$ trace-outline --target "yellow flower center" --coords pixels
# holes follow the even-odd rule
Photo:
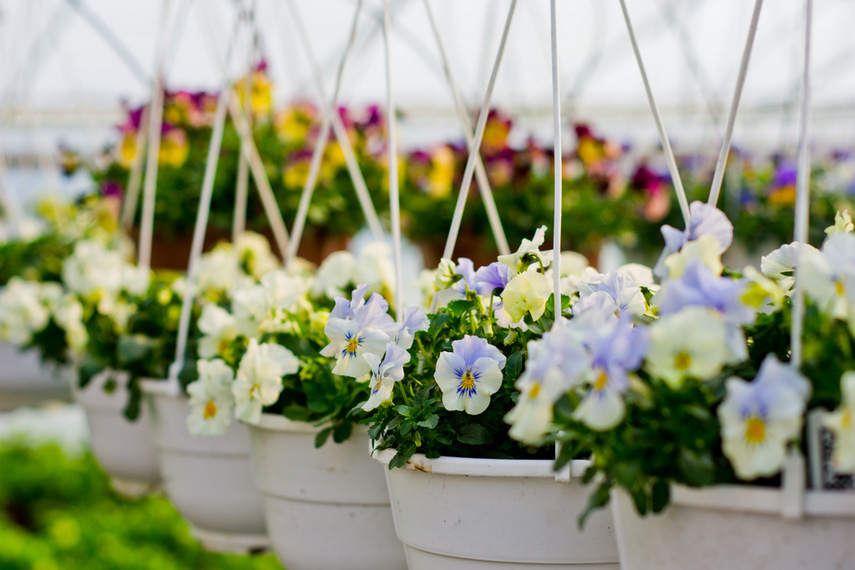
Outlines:
[[[540,391],[540,384],[538,383],[534,383],[536,384],[533,384],[529,391],[528,395],[529,399],[533,400],[536,399]]]
[[[216,405],[213,400],[209,400],[206,404],[203,413],[203,419],[210,419],[216,416],[218,410]]]
[[[605,371],[600,371],[599,375],[598,375],[594,384],[594,389],[600,391],[604,389],[608,381],[608,377]]]
[[[837,296],[843,296],[845,293],[845,288],[843,283],[842,280],[836,280],[835,283]]]
[[[847,430],[852,428],[853,424],[853,417],[852,410],[847,408],[843,412],[841,419],[841,428]]]
[[[692,360],[691,356],[687,352],[683,351],[678,353],[675,357],[674,366],[679,371],[685,371],[691,366]]]
[[[475,386],[475,380],[471,372],[467,370],[463,375],[461,379],[460,390],[473,390]]]
[[[766,440],[766,431],[765,422],[763,419],[756,416],[752,416],[746,421],[745,436],[746,442],[750,444],[759,444]]]
[[[353,336],[348,342],[345,351],[349,354],[355,354],[359,345],[359,341],[358,337]]]
[[[255,383],[256,384],[253,384],[249,392],[250,399],[256,399],[260,397],[260,388],[259,384]]]

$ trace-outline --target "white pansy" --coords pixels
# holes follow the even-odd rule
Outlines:
[[[779,283],[765,276],[752,266],[746,266],[743,271],[743,275],[749,282],[740,300],[746,305],[755,309],[760,313],[767,314],[771,313],[774,309],[781,306],[786,296],[785,292]]]
[[[725,365],[734,361],[734,355],[728,344],[729,331],[727,325],[718,314],[706,308],[692,306],[674,314],[662,317],[650,325],[650,345],[646,358],[645,368],[653,376],[660,378],[674,388],[679,387],[686,378],[705,380],[719,373]]]
[[[234,290],[248,286],[254,283],[254,279],[241,270],[239,257],[231,244],[221,244],[200,257],[197,270],[197,293],[201,296],[211,296],[216,297],[225,295]]]
[[[253,285],[235,290],[232,294],[232,311],[237,329],[239,334],[249,337],[259,337],[262,327],[265,320],[272,316],[268,292],[263,285]]]
[[[775,475],[782,468],[788,442],[798,438],[801,432],[803,416],[810,388],[808,380],[790,366],[781,363],[772,355],[768,355],[764,361],[754,381],[749,383],[739,377],[730,377],[725,384],[727,393],[717,412],[721,423],[722,449],[740,479],[747,480]]]
[[[309,288],[309,282],[304,278],[299,276],[291,275],[283,271],[274,271],[264,275],[261,279],[261,284],[266,291],[270,308],[276,311],[293,311],[295,307],[304,296]]]
[[[550,264],[551,251],[540,252],[539,247],[544,244],[545,238],[546,226],[542,226],[536,231],[533,240],[523,239],[517,251],[512,254],[498,256],[498,261],[508,266],[515,273],[519,273],[527,263],[533,262],[538,266],[538,261],[546,267]]]
[[[235,381],[232,385],[232,391],[235,401],[235,413],[237,418],[245,422],[255,424],[260,420],[263,407],[275,404],[283,388],[282,376],[298,371],[299,362],[292,352],[280,345],[268,343],[259,344],[256,339],[250,339],[246,352],[240,362]]]
[[[434,378],[443,394],[442,401],[444,407],[450,411],[464,411],[471,415],[479,415],[489,406],[490,398],[501,386],[503,376],[501,371],[506,363],[506,357],[494,346],[489,344],[486,339],[467,334],[463,339],[452,342],[453,352],[442,352],[437,361]]]
[[[687,243],[678,252],[668,255],[663,262],[668,270],[668,278],[677,279],[681,277],[690,263],[696,261],[709,268],[714,275],[721,275],[724,266],[721,261],[721,245],[718,239],[713,235],[707,234]]]
[[[540,340],[527,342],[528,356],[525,369],[514,384],[520,393],[514,408],[503,419],[512,425],[508,434],[516,440],[537,445],[550,430],[553,420],[553,406],[565,392],[582,380],[583,373],[590,366],[590,356],[582,347],[581,343],[562,321],[557,321],[551,330],[544,335]]]
[[[353,276],[356,271],[357,261],[349,251],[338,251],[327,256],[318,269],[315,280],[312,285],[312,292],[316,295],[324,295],[331,299],[337,296],[343,296],[347,293],[346,289],[353,280]]]
[[[333,369],[333,373],[356,378],[361,378],[370,372],[370,367],[364,356],[369,353],[377,355],[383,354],[385,345],[391,340],[391,336],[384,330],[372,328],[364,328],[359,321],[336,318],[330,318],[327,322],[324,330],[331,342],[321,351],[322,355],[336,358],[336,363]]]
[[[504,313],[515,323],[522,321],[526,314],[531,314],[532,319],[536,321],[542,316],[545,310],[546,303],[552,292],[552,284],[546,276],[536,271],[527,271],[517,275],[510,280],[501,295]]]
[[[799,253],[797,241],[792,243],[783,245],[765,256],[761,257],[761,272],[767,277],[777,282],[788,295],[790,295],[795,281],[794,272]],[[819,255],[820,251],[808,244],[803,244],[801,253],[805,259],[809,259],[815,255]]]
[[[841,378],[841,402],[837,409],[826,415],[822,424],[834,433],[834,449],[832,459],[832,464],[835,471],[841,473],[855,473],[855,371],[846,371]]]
[[[573,414],[574,419],[583,423],[594,431],[607,431],[617,426],[625,416],[626,405],[622,393],[608,387],[608,376],[601,370],[597,375],[593,387],[584,398]]]
[[[246,231],[237,236],[234,247],[238,255],[238,259],[246,266],[249,274],[258,279],[269,272],[277,269],[280,265],[279,261],[271,251],[269,241],[264,236],[254,232]]]
[[[850,216],[848,210],[845,210],[836,212],[835,219],[835,224],[825,229],[825,233],[829,236],[839,233],[851,233],[855,227],[853,224]]]
[[[365,246],[359,254],[353,281],[354,283],[369,284],[369,292],[388,290],[393,290],[395,279],[395,269],[391,257],[391,249],[385,242],[375,241]]]
[[[450,287],[458,280],[458,276],[456,272],[456,265],[452,260],[442,257],[437,268],[434,272],[434,289],[437,291],[441,291]]]
[[[51,311],[58,326],[64,330],[66,342],[74,355],[78,356],[82,354],[88,342],[89,336],[86,328],[82,320],[83,314],[83,308],[80,302],[72,295],[66,294],[51,303]]]
[[[234,399],[231,391],[234,374],[231,368],[221,359],[208,360],[201,360],[197,362],[198,379],[187,386],[187,392],[189,396],[190,413],[187,418],[186,425],[192,435],[219,435],[226,432],[232,421],[232,412],[234,408]]]
[[[81,296],[86,297],[98,294],[102,295],[113,296],[118,294],[124,283],[123,276],[126,270],[126,264],[121,253],[117,251],[107,249],[102,243],[91,240],[82,240],[77,243],[71,256],[64,260],[62,273],[65,286],[70,291]]]
[[[46,327],[50,318],[50,312],[48,306],[43,300],[42,288],[38,282],[28,281],[13,276],[0,294],[0,339],[20,347],[29,343],[34,332],[38,332]]]
[[[622,273],[618,271],[601,274],[591,270],[586,270],[583,274],[579,286],[580,301],[595,293],[605,292],[612,298],[614,307],[612,312],[619,315],[626,312],[633,315],[639,316],[647,312],[647,304],[639,284],[633,277],[631,272]]]
[[[147,290],[151,281],[151,270],[147,268],[125,263],[122,269],[122,290],[132,295],[142,296]]]
[[[197,325],[202,335],[198,342],[197,352],[201,358],[211,358],[223,354],[228,345],[238,336],[238,332],[234,316],[224,309],[212,303],[208,303],[203,307],[201,316],[198,320]]]
[[[374,409],[391,397],[394,383],[402,380],[404,375],[403,366],[411,360],[409,352],[393,343],[388,343],[386,347],[386,354],[382,360],[377,354],[367,353],[362,357],[368,362],[371,369],[371,375],[369,385],[370,391],[368,400],[363,404],[362,409],[368,411]]]
[[[820,309],[836,318],[845,319],[855,317],[855,234],[847,233],[838,233],[827,238],[819,254],[808,256],[804,263],[804,270],[801,275],[802,282],[807,295],[816,302]]]

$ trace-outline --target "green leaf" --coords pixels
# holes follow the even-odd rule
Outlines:
[[[492,443],[493,439],[492,434],[485,427],[480,424],[468,424],[461,429],[456,439],[461,443],[472,445],[482,445]]]
[[[333,441],[336,443],[341,443],[347,440],[351,436],[353,429],[353,424],[348,421],[340,424],[334,427],[333,432]]]
[[[604,507],[609,502],[610,490],[611,486],[608,481],[603,481],[590,496],[588,503],[583,511],[578,517],[577,522],[580,529],[583,528],[587,519],[594,511]]]
[[[656,481],[652,487],[652,507],[654,513],[658,513],[665,509],[670,500],[670,484],[665,480],[661,479]]]
[[[326,427],[316,434],[314,444],[315,448],[319,448],[323,446],[329,437],[333,430],[333,427]]]
[[[411,408],[405,405],[399,405],[395,407],[396,412],[402,416],[406,417],[410,417],[411,412]]]
[[[118,339],[117,356],[119,363],[123,365],[143,360],[149,355],[152,349],[153,340],[143,335],[123,335]]]
[[[429,429],[435,429],[438,424],[439,418],[438,414],[430,414],[428,418],[422,421],[418,422],[417,426],[423,427]]]
[[[525,357],[525,351],[517,351],[510,355],[507,359],[504,372],[506,378],[512,379],[516,379],[520,377]]]
[[[469,311],[474,310],[477,306],[476,301],[472,300],[464,299],[466,300],[456,300],[452,301],[448,304],[447,309],[451,314],[458,317]]]
[[[633,493],[633,499],[637,512],[642,516],[646,515],[647,511],[647,495],[643,489],[639,489],[637,492]]]
[[[678,456],[677,467],[684,478],[686,483],[691,486],[701,486],[710,485],[715,482],[715,466],[711,454],[708,452],[701,454],[696,453],[691,450],[685,448],[681,448]]]
[[[448,321],[450,319],[450,315],[446,313],[440,313],[435,315],[431,318],[431,322],[429,327],[427,333],[431,339],[435,339],[441,330]]]
[[[130,421],[135,421],[138,419],[141,409],[142,393],[137,382],[130,381],[128,384],[129,399],[123,411],[123,415]]]
[[[93,359],[87,359],[80,367],[78,371],[78,382],[81,389],[85,388],[97,374],[104,370],[104,366]]]

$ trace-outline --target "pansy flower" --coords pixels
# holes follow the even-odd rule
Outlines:
[[[680,251],[684,245],[699,238],[704,235],[713,235],[719,244],[719,253],[726,251],[730,246],[733,240],[733,226],[724,213],[713,206],[695,200],[690,206],[690,220],[687,228],[681,231],[669,225],[663,225],[661,231],[665,241],[665,247],[654,269],[654,274],[660,277],[667,277],[667,269],[664,262],[669,255]]]
[[[810,382],[790,366],[781,363],[772,355],[768,355],[762,364],[754,381],[749,383],[739,377],[731,377],[726,382],[726,395],[717,412],[721,423],[722,449],[740,479],[747,480],[775,475],[783,466],[787,443],[799,437],[802,426],[802,418],[810,391]]]
[[[615,427],[625,416],[625,404],[622,395],[629,386],[628,373],[638,369],[649,345],[649,335],[646,329],[633,327],[629,318],[623,318],[608,325],[602,326],[584,335],[583,344],[590,354],[591,388],[574,413],[574,418],[595,430],[604,431]]]
[[[362,406],[363,410],[369,411],[377,407],[383,402],[388,400],[391,396],[394,383],[402,380],[404,375],[403,366],[410,361],[410,353],[394,343],[387,343],[386,352],[382,360],[376,354],[368,353],[363,356],[370,366],[371,374],[369,386],[370,390],[369,398]]]
[[[832,461],[835,471],[842,473],[855,473],[855,372],[847,371],[841,378],[841,387],[842,401],[838,408],[824,417],[823,424],[833,432],[835,440]]]
[[[502,385],[502,371],[507,359],[496,347],[489,344],[486,339],[467,334],[463,339],[452,342],[453,351],[441,353],[437,362],[434,378],[443,393],[443,404],[446,409],[452,411],[463,411],[472,415],[480,414],[488,407],[491,397]]]
[[[321,350],[321,355],[336,358],[336,363],[333,372],[345,376],[360,378],[370,372],[370,367],[363,357],[367,352],[382,356],[386,345],[392,338],[396,331],[396,324],[388,314],[388,303],[379,295],[374,293],[367,302],[363,299],[368,286],[363,285],[354,290],[351,301],[339,297],[335,299],[336,304],[328,319],[324,330],[331,342]]]
[[[232,385],[232,391],[235,401],[235,412],[238,419],[250,423],[259,423],[263,406],[273,405],[278,399],[283,387],[282,376],[294,373],[299,369],[299,361],[293,353],[281,345],[266,343],[259,344],[256,339],[250,339],[248,347],[240,362],[235,381]]]
[[[740,360],[731,350],[727,339],[728,335],[727,325],[718,314],[704,307],[688,307],[678,313],[662,317],[650,325],[650,348],[646,356],[645,367],[652,376],[660,378],[673,388],[679,388],[687,377],[703,380],[713,377],[721,371],[725,365]]]
[[[186,421],[189,432],[194,435],[219,435],[225,432],[231,424],[234,402],[231,387],[234,377],[232,369],[221,359],[205,360],[201,359],[196,362],[199,378],[187,386],[187,392],[189,396],[190,413]]]

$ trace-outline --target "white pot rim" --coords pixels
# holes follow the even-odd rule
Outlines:
[[[298,421],[292,420],[280,414],[268,413],[262,413],[260,420],[256,424],[247,423],[248,427],[276,431],[283,431],[303,433],[316,433],[322,430],[324,427],[319,427],[310,422]]]
[[[488,459],[445,456],[435,459],[428,459],[424,454],[414,454],[402,469],[427,473],[487,477],[532,477],[555,478],[554,463],[553,459]],[[576,477],[582,477],[590,464],[589,460],[572,460],[571,465],[571,476]],[[379,451],[372,451],[372,457],[383,464],[387,465],[396,452],[393,448]]]
[[[317,434],[328,426],[320,425],[320,426],[313,422],[292,420],[280,414],[272,413],[262,413],[259,421],[255,424],[243,422],[251,429],[260,429],[264,430],[296,433]],[[367,432],[367,426],[359,424],[355,424],[353,428],[355,432],[360,431]]]
[[[141,391],[146,394],[170,397],[176,399],[187,399],[186,395],[181,392],[177,394],[173,391],[172,387],[167,379],[163,379],[141,378],[139,383]]]
[[[719,485],[702,488],[691,488],[680,485],[671,485],[671,500],[673,504],[689,507],[728,511],[751,512],[761,514],[781,514],[784,501],[784,492],[778,488],[768,488],[745,485]],[[855,517],[855,492],[835,491],[808,491],[804,495],[804,515],[811,516]]]

